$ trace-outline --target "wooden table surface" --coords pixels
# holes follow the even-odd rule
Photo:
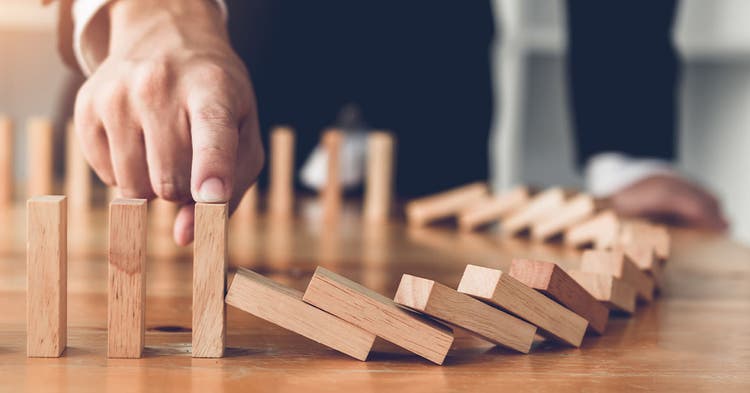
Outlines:
[[[194,359],[190,358],[191,250],[175,247],[169,237],[170,229],[153,219],[150,230],[147,281],[147,325],[145,358],[136,360],[106,359],[106,271],[106,213],[102,210],[71,214],[69,244],[68,349],[60,359],[27,359],[25,351],[25,212],[22,205],[0,215],[0,392],[87,391],[157,391],[204,392],[321,390],[363,392],[405,390],[418,392],[499,390],[530,391],[750,391],[750,249],[718,236],[687,231],[673,231],[673,254],[666,271],[666,286],[661,297],[652,305],[641,307],[632,318],[612,317],[605,336],[587,336],[580,350],[540,341],[527,356],[492,347],[459,331],[455,348],[441,367],[382,343],[366,363],[357,361],[233,308],[228,308],[228,351],[224,359]],[[291,221],[258,219],[253,224],[231,223],[230,256],[233,265],[248,267],[301,290],[318,264],[392,297],[402,273],[411,273],[455,286],[466,263],[507,268],[513,255],[557,261],[565,268],[575,267],[580,253],[562,247],[501,238],[491,233],[462,235],[450,228],[411,230],[398,221],[382,225],[365,225],[359,220],[356,206],[349,206],[338,221],[325,223],[316,218],[316,205],[308,205],[302,217]]]

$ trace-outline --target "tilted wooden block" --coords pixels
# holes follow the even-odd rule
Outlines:
[[[607,274],[591,273],[574,270],[567,273],[590,293],[596,299],[601,302],[611,310],[619,311],[629,314],[635,313],[636,303],[636,293],[634,288],[620,279]]]
[[[434,221],[456,215],[463,209],[485,198],[489,192],[486,183],[482,182],[476,182],[430,196],[413,200],[406,204],[406,213],[409,225],[418,226],[422,226]]]
[[[444,326],[399,307],[394,301],[352,281],[318,266],[303,296],[303,300],[394,344],[425,358],[437,364],[442,364],[453,342],[453,336],[451,330]]]
[[[620,251],[641,270],[645,272],[651,277],[653,278],[656,289],[661,289],[663,279],[662,274],[662,267],[661,262],[656,259],[653,246],[649,244],[639,243],[630,243],[622,245],[615,245],[609,249],[616,251]]]
[[[147,240],[147,201],[143,199],[116,199],[110,203],[109,219],[108,290],[108,358],[141,358],[145,337],[146,260]]]
[[[367,178],[365,187],[364,206],[364,216],[369,221],[376,221],[380,222],[387,221],[390,214],[392,194],[393,172],[393,160],[394,140],[393,135],[387,132],[371,132],[368,137],[367,172],[366,171]]]
[[[581,194],[570,199],[552,213],[544,215],[534,222],[531,228],[531,237],[538,240],[547,240],[564,232],[564,230],[584,220],[593,214],[596,206],[593,198],[588,195]]]
[[[564,204],[566,194],[564,190],[560,188],[550,188],[538,194],[522,207],[504,219],[501,228],[502,233],[512,235],[523,231],[529,228],[533,222],[555,211]]]
[[[342,206],[342,188],[340,176],[340,169],[341,151],[344,141],[344,135],[339,129],[329,129],[324,132],[322,138],[322,145],[326,152],[327,158],[327,171],[325,184],[321,190],[320,196],[322,205],[323,217],[327,220],[334,219],[338,216]]]
[[[533,342],[536,331],[536,327],[504,312],[462,293],[434,281],[410,275],[404,273],[393,301],[399,304],[469,331],[493,343],[524,353],[528,353]]]
[[[193,284],[192,357],[215,358],[224,356],[226,329],[226,309],[224,300],[226,288],[227,254],[227,218],[228,208],[227,204],[218,204],[196,203],[195,208],[195,218],[193,270]]]
[[[362,361],[366,360],[375,340],[375,335],[353,325],[303,301],[302,292],[286,287],[250,270],[238,268],[227,294],[226,303],[265,320]]]
[[[467,265],[457,290],[501,308],[537,326],[543,335],[579,348],[587,328],[588,322],[582,317],[569,310],[542,294],[527,286],[500,270],[471,265]]]
[[[592,245],[596,248],[605,248],[614,244],[617,239],[620,229],[621,222],[615,213],[611,210],[604,210],[594,216],[567,229],[564,234],[564,243],[571,246],[578,247]]]
[[[28,200],[27,207],[28,222],[27,227],[27,356],[32,357],[59,357],[65,349],[67,340],[67,215],[66,200],[64,196],[39,196]]]
[[[530,200],[530,191],[525,187],[517,187],[507,192],[494,196],[490,196],[477,202],[473,205],[461,210],[458,216],[459,226],[461,230],[468,231],[474,230],[482,226],[487,225],[500,220],[525,204]]]
[[[48,119],[42,118],[31,118],[28,123],[27,137],[28,145],[28,196],[31,197],[51,194],[53,189],[53,140],[54,138],[52,122]]]
[[[543,293],[588,321],[588,329],[598,334],[603,334],[606,328],[609,313],[607,308],[598,301],[585,289],[555,263],[522,259],[513,259],[509,275],[524,284]]]
[[[640,270],[621,250],[587,250],[583,252],[580,268],[581,271],[593,273],[607,274],[621,279],[630,285],[635,289],[639,299],[646,301],[653,301],[654,287],[653,279]]]
[[[11,120],[7,117],[0,115],[0,207],[5,207],[11,205],[13,201],[13,195],[15,183],[13,169],[13,151],[14,145],[13,124]]]
[[[669,235],[665,227],[652,224],[644,221],[636,220],[631,220],[623,223],[619,236],[618,244],[625,246],[635,244],[646,246],[650,246],[657,258],[663,260],[668,258],[670,249],[670,240]]]

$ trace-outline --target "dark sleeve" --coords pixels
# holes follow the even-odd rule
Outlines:
[[[573,124],[577,146],[578,165],[584,165],[592,155],[607,151],[621,152],[632,156],[658,158],[672,160],[675,155],[676,133],[676,86],[678,79],[678,60],[672,42],[671,35],[677,0],[627,0],[623,1],[567,0],[567,9],[569,40],[569,53],[568,62]]]

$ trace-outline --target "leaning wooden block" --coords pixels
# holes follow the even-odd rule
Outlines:
[[[406,206],[406,213],[409,224],[416,226],[422,226],[434,221],[456,215],[462,210],[486,197],[489,192],[486,183],[482,182],[476,182],[449,190],[438,194],[410,201]]]
[[[595,212],[595,203],[593,198],[588,195],[581,194],[572,198],[557,209],[555,209],[554,213],[545,215],[534,222],[531,228],[531,237],[535,239],[544,241],[562,233],[565,229],[574,225],[584,220]]]
[[[471,265],[467,265],[457,290],[501,308],[537,326],[543,335],[576,347],[580,346],[588,324],[586,320],[542,294],[518,281],[500,270]]]
[[[649,244],[641,243],[627,243],[629,244],[615,245],[609,249],[616,251],[622,251],[627,259],[631,261],[641,270],[645,272],[654,279],[654,283],[658,290],[660,289],[662,284],[662,268],[661,263],[656,259],[653,246]]]
[[[471,231],[483,226],[500,220],[529,201],[531,195],[527,187],[518,187],[502,194],[485,198],[473,205],[461,210],[458,216],[460,230]]]
[[[528,353],[533,342],[536,331],[536,327],[504,312],[462,293],[434,281],[410,275],[404,274],[394,298],[395,302],[412,309],[469,331],[493,343],[524,353]]]
[[[145,331],[146,262],[147,214],[147,201],[143,199],[115,199],[110,205],[109,229],[108,298],[108,358],[140,358],[144,347]]]
[[[444,326],[417,315],[400,307],[393,301],[346,278],[318,266],[303,296],[303,300],[388,341],[438,364],[442,364],[453,342],[453,336],[451,330]]]
[[[616,214],[611,210],[605,210],[590,218],[572,226],[565,231],[563,239],[565,244],[576,247],[580,247],[592,245],[596,248],[605,248],[611,246],[617,239],[620,229],[620,221]]]
[[[606,306],[611,310],[632,314],[635,310],[636,304],[636,293],[634,288],[620,279],[607,274],[590,273],[574,270],[567,273],[574,279],[595,298]]]
[[[581,271],[593,273],[607,274],[621,279],[630,285],[636,290],[639,299],[645,301],[649,301],[653,300],[654,288],[654,283],[652,279],[638,268],[621,250],[587,250],[583,252],[580,268]]]
[[[555,263],[522,259],[513,259],[509,275],[524,284],[541,292],[587,320],[589,330],[602,335],[606,328],[609,313],[607,308],[598,301],[587,291]]]
[[[224,300],[226,288],[227,254],[227,216],[228,208],[227,204],[218,204],[196,203],[195,208],[195,217],[193,273],[193,284],[192,357],[214,358],[223,356],[225,347],[226,325],[226,309]]]
[[[66,200],[64,196],[41,196],[30,199],[27,204],[27,349],[27,356],[32,357],[59,357],[65,349],[67,340],[67,215]]]
[[[566,196],[565,191],[560,188],[550,188],[533,197],[528,203],[503,220],[501,229],[503,234],[515,234],[523,231],[530,227],[534,221],[554,211],[564,204]]]
[[[226,297],[226,303],[265,320],[362,361],[366,360],[375,340],[375,335],[359,328],[303,301],[302,292],[286,287],[250,270],[238,268]]]
[[[625,246],[635,244],[650,247],[657,258],[663,260],[667,258],[669,254],[670,244],[669,236],[665,227],[652,224],[644,221],[636,220],[633,220],[623,223],[619,236],[617,244]]]

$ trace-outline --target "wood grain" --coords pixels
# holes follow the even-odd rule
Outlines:
[[[513,189],[495,196],[489,196],[482,200],[461,210],[458,216],[459,228],[464,231],[472,231],[483,226],[499,221],[528,202],[531,194],[527,187],[517,187]]]
[[[621,279],[630,285],[635,289],[639,299],[648,302],[653,301],[654,287],[654,280],[638,269],[638,267],[626,256],[622,250],[586,250],[582,255],[580,270],[585,272],[607,274]]]
[[[501,228],[502,233],[508,235],[514,235],[527,229],[537,220],[550,214],[564,204],[566,196],[565,190],[558,188],[551,188],[541,192],[533,197],[528,203],[503,220]]]
[[[552,213],[545,215],[534,221],[531,227],[531,237],[536,240],[545,241],[563,233],[566,229],[578,223],[583,221],[594,213],[595,209],[594,199],[590,195],[581,194],[570,199]]]
[[[6,208],[13,203],[15,183],[13,168],[13,157],[14,139],[13,124],[10,118],[6,116],[0,115],[0,208]]]
[[[416,226],[423,226],[440,219],[451,217],[456,215],[462,210],[484,199],[489,194],[487,184],[483,182],[475,182],[448,190],[437,194],[412,200],[405,207],[406,213],[409,225]]]
[[[390,215],[393,192],[394,138],[392,134],[382,131],[373,132],[368,135],[368,145],[366,178],[363,213],[366,220],[373,222],[386,222]]]
[[[28,121],[27,128],[27,133],[28,153],[27,157],[28,173],[28,196],[31,197],[51,194],[53,191],[53,171],[54,167],[53,160],[53,140],[54,136],[53,131],[53,124],[49,119],[43,118],[33,118]]]
[[[583,287],[595,298],[601,302],[611,310],[613,310],[630,314],[635,313],[636,303],[636,293],[634,288],[620,279],[607,274],[589,273],[576,270],[572,270],[567,273]]]
[[[294,160],[295,154],[295,134],[293,129],[289,127],[275,127],[272,131],[270,137],[269,174],[268,209],[270,213],[276,216],[291,216],[294,212],[294,174],[295,164]]]

